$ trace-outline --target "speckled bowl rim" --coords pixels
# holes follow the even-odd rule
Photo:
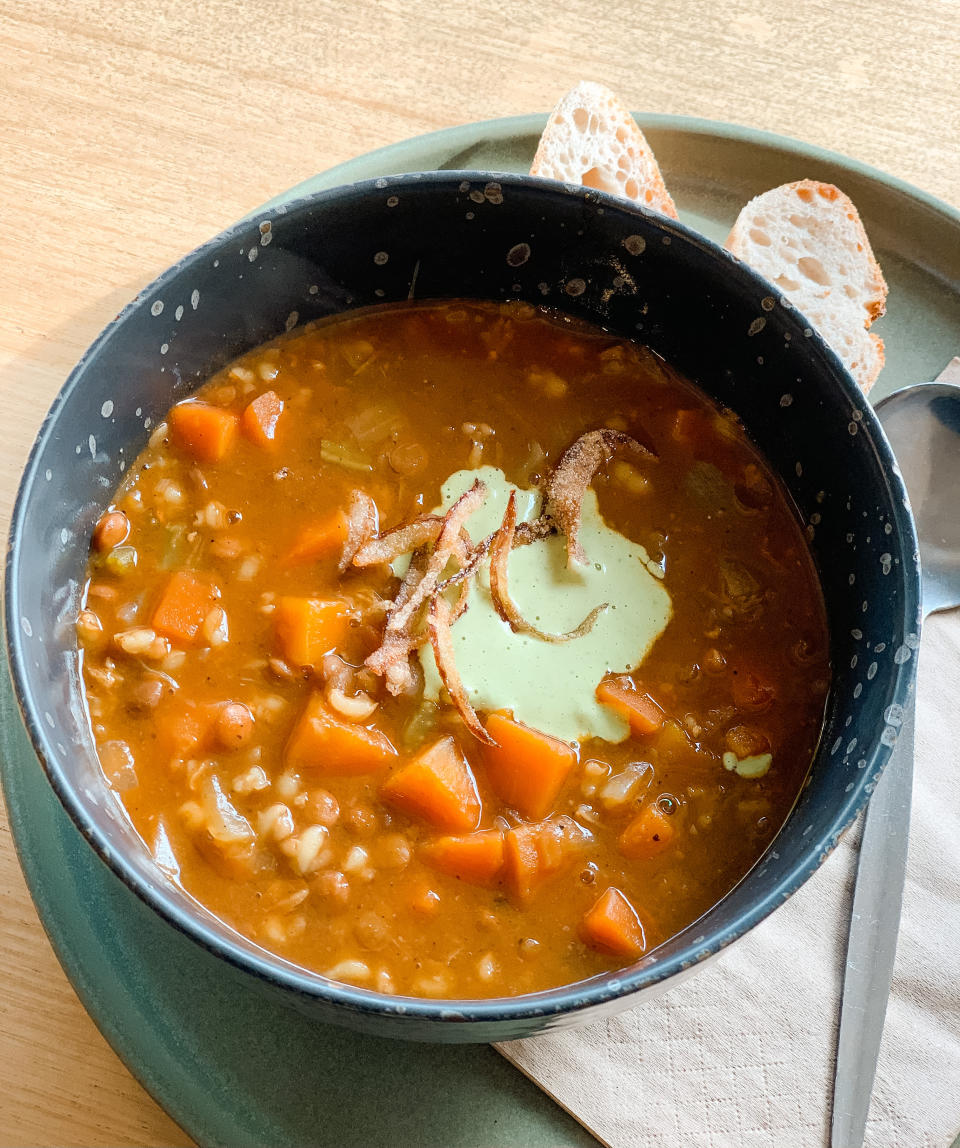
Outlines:
[[[275,988],[359,1014],[439,1023],[487,1023],[538,1020],[578,1013],[636,993],[686,972],[745,935],[795,892],[822,864],[865,805],[892,751],[877,735],[860,780],[840,806],[827,833],[810,840],[791,871],[764,897],[758,900],[731,925],[695,939],[675,954],[659,958],[652,956],[631,967],[541,992],[501,998],[434,1001],[420,998],[385,995],[336,982],[280,958],[243,951],[217,935],[158,884],[143,882],[125,858],[83,814],[70,781],[55,764],[56,757],[26,685],[16,582],[11,576],[23,529],[28,492],[37,479],[40,455],[63,404],[76,388],[85,365],[140,304],[140,299],[161,289],[187,265],[241,239],[250,222],[247,216],[180,259],[143,289],[100,334],[76,364],[51,405],[31,448],[14,504],[5,565],[4,605],[7,657],[17,703],[34,750],[57,797],[92,848],[129,889],[170,924],[209,952]],[[508,172],[445,169],[368,179],[285,200],[284,213],[310,204],[316,206],[419,183],[456,184],[465,179],[499,180],[504,186],[550,185],[616,213],[636,214],[722,263],[734,287],[738,281],[777,296],[776,288],[696,230],[605,193]],[[848,402],[869,427],[886,480],[904,582],[903,632],[920,635],[920,588],[915,525],[893,452],[873,411],[833,350],[815,331],[806,344],[831,366]],[[896,665],[891,703],[905,705],[915,676],[916,658]],[[825,752],[821,741],[816,757]]]

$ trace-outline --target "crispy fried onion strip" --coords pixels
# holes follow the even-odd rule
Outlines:
[[[610,428],[589,431],[576,440],[563,454],[545,483],[545,514],[566,537],[568,562],[586,563],[587,557],[578,539],[584,496],[597,470],[620,448],[646,459],[656,459],[654,452],[627,434]]]
[[[346,516],[347,524],[347,531],[343,549],[338,566],[339,573],[343,573],[355,559],[356,554],[378,533],[378,511],[375,503],[370,496],[359,490],[354,490],[351,494]]]
[[[451,507],[443,517],[433,550],[427,553],[424,546],[416,551],[393,605],[388,612],[382,643],[366,660],[365,664],[374,672],[385,677],[388,692],[398,695],[412,688],[414,680],[408,656],[423,641],[413,633],[420,609],[428,599],[432,601],[441,596],[437,591],[440,579],[451,558],[465,564],[469,561],[469,535],[464,542],[466,520],[486,501],[487,487],[478,480]],[[466,598],[462,593],[459,606],[466,610]]]
[[[412,692],[416,686],[416,679],[410,661],[410,654],[423,643],[423,638],[390,626],[390,620],[409,599],[424,576],[427,562],[427,552],[422,549],[414,553],[394,601],[388,609],[385,629],[381,644],[366,660],[365,664],[375,673],[384,677],[389,692],[395,695]]]
[[[442,525],[433,550],[429,557],[423,577],[392,619],[397,628],[407,628],[416,612],[435,590],[446,567],[451,558],[463,553],[463,542],[461,533],[467,520],[485,502],[488,490],[482,481],[476,480],[469,490],[459,497],[443,517]]]
[[[501,527],[475,546],[464,526],[487,497],[487,488],[479,479],[441,516],[429,514],[375,537],[375,518],[371,527],[370,507],[356,497],[350,511],[347,552],[352,547],[351,562],[358,567],[389,563],[409,552],[413,555],[395,598],[388,609],[382,643],[366,660],[366,666],[385,679],[387,690],[395,695],[415,690],[417,683],[410,655],[430,638],[440,678],[467,727],[481,742],[492,742],[466,695],[455,661],[450,627],[468,609],[470,583],[489,553],[491,598],[499,614],[515,631],[552,643],[569,642],[589,634],[608,603],[596,606],[577,628],[561,635],[543,632],[524,619],[508,592],[508,561],[512,548],[533,543],[559,531],[566,535],[568,562],[586,562],[586,555],[578,539],[584,495],[599,467],[621,448],[646,459],[656,459],[654,452],[624,432],[603,428],[585,433],[565,451],[544,485],[544,510],[534,522],[517,523],[515,493],[511,493]],[[453,588],[460,590],[454,603],[448,595]],[[443,578],[451,561],[458,569]],[[421,623],[426,606],[426,634]]]
[[[352,556],[353,565],[359,567],[390,563],[402,555],[408,554],[436,541],[443,524],[443,518],[437,515],[424,515],[409,523],[398,526],[377,537],[365,541]]]
[[[388,564],[400,557],[436,542],[445,521],[438,515],[425,515],[375,537],[369,534],[351,556],[352,565],[362,568],[378,564]],[[473,543],[468,533],[462,528],[451,556],[464,563],[473,550]]]
[[[557,532],[557,524],[550,519],[546,514],[542,513],[538,518],[532,521],[524,521],[517,524],[513,545],[515,547],[528,545],[539,541]]]
[[[502,525],[493,537],[490,549],[490,590],[493,603],[500,617],[507,622],[515,633],[528,634],[548,643],[565,643],[585,636],[591,632],[599,616],[609,607],[609,603],[603,603],[594,608],[574,630],[559,634],[541,631],[526,620],[510,597],[508,585],[508,561],[514,542],[517,524],[516,515],[515,492],[511,491]]]
[[[428,615],[429,634],[438,672],[442,682],[466,726],[477,739],[488,745],[497,744],[487,731],[469,700],[457,668],[452,640],[451,629],[453,608],[443,594],[437,594],[431,600]]]
[[[489,551],[497,532],[495,532],[474,546],[468,534],[466,537],[469,547],[463,555],[458,554],[454,556],[462,563],[460,569],[437,585],[437,591],[442,592],[448,588],[462,583],[467,585],[470,579],[475,575]]]

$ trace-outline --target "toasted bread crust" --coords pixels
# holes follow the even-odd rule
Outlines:
[[[677,212],[651,148],[629,112],[609,89],[597,83],[583,81],[564,96],[553,110],[541,138],[531,169],[531,174],[572,183],[579,183],[622,196],[676,220]]]
[[[874,378],[879,374],[885,364],[885,345],[883,340],[878,336],[871,333],[870,338],[873,340],[877,356],[878,364]]]

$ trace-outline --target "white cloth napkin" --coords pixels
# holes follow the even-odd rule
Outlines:
[[[860,827],[856,827],[806,885],[755,930],[702,971],[658,999],[594,1026],[502,1044],[499,1050],[609,1146],[623,1148],[824,1148],[829,1144],[830,1101],[845,948]],[[960,1130],[960,754],[957,709],[960,704],[960,610],[927,619],[920,657],[913,812],[903,917],[892,990],[865,1141],[868,1148],[946,1148]]]

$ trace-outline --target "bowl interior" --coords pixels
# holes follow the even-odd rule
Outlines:
[[[142,293],[103,334],[74,370],[45,422],[30,458],[15,509],[7,566],[6,621],[13,678],[28,730],[55,790],[92,845],[136,892],[203,945],[321,1008],[332,1019],[407,1036],[503,1039],[621,1007],[622,998],[695,966],[761,920],[817,867],[866,801],[895,739],[919,633],[917,545],[903,487],[874,415],[831,351],[769,284],[683,226],[596,193],[522,177],[471,172],[396,177],[324,192],[239,225],[184,259]],[[391,998],[333,983],[266,953],[214,917],[160,873],[101,774],[85,715],[73,628],[91,528],[122,475],[168,407],[237,355],[310,318],[408,298],[519,298],[550,305],[648,345],[741,417],[750,435],[781,476],[805,525],[827,604],[834,675],[821,746],[795,811],[759,865],[712,911],[634,968],[561,989],[509,1000],[445,1003]]]

